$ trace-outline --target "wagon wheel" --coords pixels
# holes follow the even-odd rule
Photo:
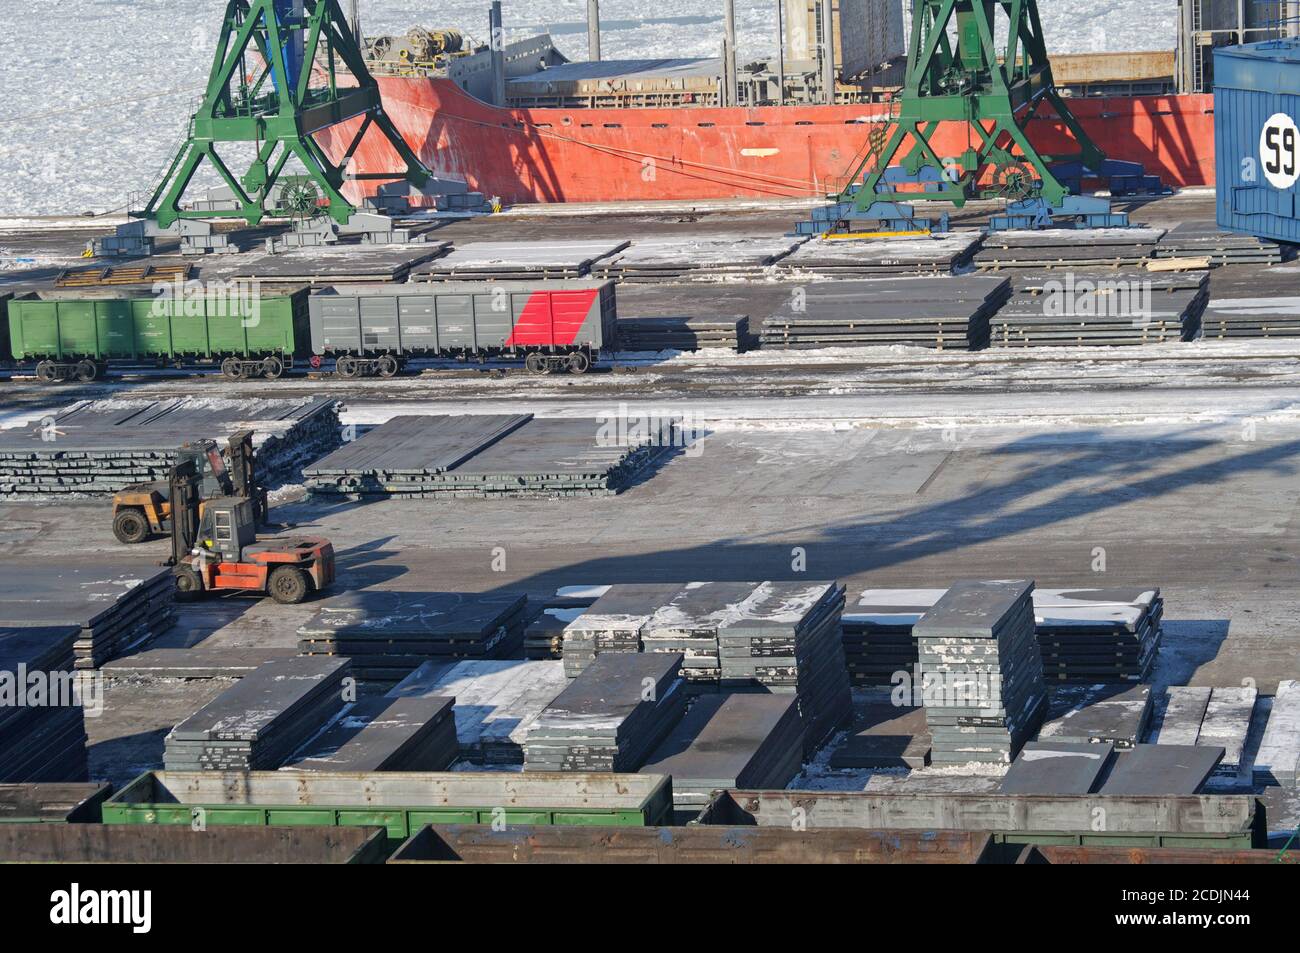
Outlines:
[[[262,375],[268,379],[273,380],[279,379],[282,375],[284,370],[284,365],[282,360],[275,356],[269,356],[262,361]]]
[[[357,375],[358,369],[358,363],[356,359],[350,355],[343,355],[337,359],[335,369],[338,376],[347,379],[352,379]]]
[[[58,376],[57,370],[54,363],[48,360],[44,360],[37,363],[35,370],[36,375],[39,381],[47,384],[55,382]]]
[[[390,378],[394,376],[398,373],[399,367],[397,360],[391,355],[385,354],[378,359],[376,365],[377,371],[380,376],[386,378]]]
[[[525,367],[528,372],[534,374],[541,374],[545,373],[546,367],[546,363],[542,355],[537,352],[529,352],[525,359]]]
[[[224,377],[229,380],[237,380],[241,378],[242,374],[240,364],[236,359],[228,357],[221,362],[221,372]]]
[[[574,374],[583,374],[589,369],[591,362],[587,354],[581,351],[575,351],[570,354],[568,360],[568,367],[570,372]]]
[[[85,384],[94,381],[98,376],[98,367],[93,361],[87,360],[82,360],[77,364],[75,372],[77,379]]]

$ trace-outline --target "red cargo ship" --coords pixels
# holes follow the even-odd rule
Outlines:
[[[866,142],[872,119],[887,116],[888,105],[877,104],[742,107],[598,108],[499,108],[476,99],[448,79],[416,76],[379,76],[385,107],[400,131],[433,170],[465,179],[470,188],[512,203],[647,201],[820,196],[838,187]],[[1214,183],[1213,97],[1209,95],[1078,97],[1070,105],[1094,140],[1112,158],[1136,161],[1171,186],[1202,186]],[[1043,153],[1070,152],[1072,140],[1049,114],[1030,121],[1030,138]],[[353,162],[357,173],[394,169],[395,157],[383,142],[367,136]],[[331,156],[341,156],[357,125],[336,126],[319,137]],[[956,155],[967,147],[965,127],[939,131],[938,152]]]

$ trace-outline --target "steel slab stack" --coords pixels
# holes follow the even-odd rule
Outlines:
[[[1200,793],[1216,768],[1224,753],[1222,748],[1198,745],[1192,746],[1152,744],[1137,744],[1133,749],[1116,758],[1110,773],[1096,792],[1105,796],[1186,796]]]
[[[446,771],[458,756],[457,734],[453,708],[454,698],[421,695],[417,697],[364,697],[346,710],[340,719],[301,748],[285,766],[293,769],[316,772]]]
[[[346,656],[351,659],[353,675],[367,682],[396,683],[428,660],[447,661],[466,658],[496,658],[508,656],[519,650],[523,637],[526,594],[511,592],[473,594],[379,590],[354,590],[325,598],[311,619],[298,628],[300,654],[304,656]]]
[[[1282,680],[1279,684],[1255,758],[1252,771],[1254,783],[1261,786],[1278,785],[1294,789],[1300,769],[1300,680]]]
[[[1232,264],[1249,263],[1275,264],[1282,261],[1282,246],[1275,242],[1250,235],[1221,230],[1214,221],[1190,221],[1179,223],[1160,239],[1153,252],[1156,259],[1207,259],[1210,267]]]
[[[832,769],[922,769],[930,762],[931,737],[927,726],[924,708],[899,706],[890,692],[883,692],[879,696],[867,698],[864,705],[855,697],[853,725],[843,743],[837,745],[830,755],[829,764]]]
[[[308,487],[315,493],[347,495],[384,495],[410,499],[454,497],[536,497],[599,496],[616,494],[673,443],[673,424],[666,421],[656,433],[633,423],[566,418],[537,420],[527,415],[402,416],[375,428],[343,448],[304,469]]]
[[[635,772],[683,716],[687,696],[680,677],[681,655],[659,654],[610,654],[600,656],[539,714],[528,731],[524,751],[524,771],[568,771]]]
[[[813,282],[803,287],[801,294],[787,297],[780,309],[764,320],[759,338],[764,348],[798,349],[877,345],[901,345],[950,350],[973,350],[985,347],[989,340],[989,320],[1012,292],[1010,280],[995,276],[964,276],[943,278],[902,278],[862,281]]]
[[[565,674],[575,679],[600,654],[610,652],[634,653],[642,650],[642,635],[646,626],[660,608],[673,600],[684,589],[679,583],[659,584],[621,584],[612,586],[595,601],[592,606],[564,628],[562,654]],[[714,640],[704,650],[716,659],[716,636],[711,629],[704,638]],[[663,651],[683,651],[684,664],[687,656],[676,641],[662,645]],[[684,674],[689,679],[694,673],[689,663]]]
[[[18,626],[7,624],[0,626],[0,676],[8,685],[0,710],[0,782],[63,782],[84,781],[88,779],[87,742],[83,709],[74,690],[76,676],[73,672],[73,643],[80,631],[76,625]],[[35,689],[34,677],[39,673],[40,697],[27,695]]]
[[[687,317],[654,317],[620,318],[617,323],[619,351],[654,351],[671,350],[692,351],[711,348],[718,348],[739,351],[749,339],[748,317]]]
[[[1148,228],[1100,228],[1094,229],[1011,230],[995,233],[986,237],[982,248],[973,258],[974,265],[980,270],[1105,267],[1114,267],[1143,265],[1153,254],[1165,230]]]
[[[1229,340],[1259,338],[1300,338],[1300,291],[1297,287],[1296,277],[1290,266],[1281,269],[1258,265],[1232,265],[1214,270],[1210,286],[1210,300],[1202,317],[1202,338],[1208,340]]]
[[[1143,681],[1153,669],[1162,637],[1163,599],[1158,588],[1136,588],[1090,589],[1036,589],[1033,599],[1037,640],[1042,658],[1044,678],[1051,682],[1086,684],[1107,684]]]
[[[414,267],[411,271],[411,281],[576,279],[587,275],[595,263],[628,247],[630,241],[606,240],[573,241],[569,240],[527,241],[477,242],[460,245],[433,261]]]
[[[788,255],[807,239],[794,236],[696,235],[638,239],[621,251],[594,264],[592,268],[593,275],[622,282],[646,282],[711,279],[755,279],[764,277],[771,265]]]
[[[1109,744],[1117,750],[1131,750],[1143,739],[1152,711],[1151,692],[1149,686],[1136,686],[1128,689],[1095,687],[1061,688],[1054,690],[1049,715],[1039,734],[1039,740]]]
[[[202,438],[215,439],[222,445],[234,432],[253,429],[259,473],[264,481],[292,476],[302,464],[338,445],[340,430],[335,402],[325,399],[299,400],[178,398],[169,400],[85,401],[19,427],[0,429],[0,494],[16,494],[111,493],[138,482],[166,481],[181,444]]]
[[[773,271],[783,277],[863,278],[897,275],[946,274],[969,261],[981,239],[979,232],[954,232],[942,235],[881,239],[813,239],[800,246],[775,264]]]
[[[164,763],[168,771],[268,770],[280,767],[298,748],[324,728],[344,707],[343,681],[350,673],[347,659],[288,657],[267,662],[173,728],[165,738]]]
[[[563,656],[564,633],[567,626],[583,614],[584,608],[548,607],[525,627],[523,644],[524,658],[531,660],[560,660]]]
[[[1000,308],[991,323],[991,347],[1098,346],[1138,345],[1193,340],[1200,332],[1202,315],[1209,297],[1208,271],[1161,274],[1091,272],[1080,275],[1072,273],[1065,281],[1049,273],[1037,273],[1028,281],[1015,280],[1016,294]]]
[[[912,677],[918,657],[917,643],[913,630],[915,624],[945,593],[946,589],[870,589],[862,592],[852,610],[842,616],[841,627],[847,665],[852,686],[889,686],[897,683],[896,675],[900,672]]]
[[[79,625],[81,631],[74,645],[76,669],[93,669],[167,630],[174,622],[175,579],[169,569],[159,567],[155,561],[136,558],[115,558],[107,570],[100,560],[90,559],[82,561],[29,559],[0,561],[0,577],[6,582],[0,596],[0,613],[8,623],[50,624],[55,622]]]
[[[1114,751],[1111,745],[1056,741],[1036,742],[1030,741],[1025,744],[1003,778],[999,793],[1017,795],[1083,795],[1092,792],[1110,764]]]
[[[923,672],[922,689],[927,721],[932,737],[931,760],[936,764],[980,762],[1009,764],[1040,722],[1046,700],[1039,655],[1035,644],[1031,581],[996,581],[992,582],[958,582],[945,593],[914,627]]]
[[[524,747],[528,732],[538,716],[569,684],[560,661],[468,660],[452,664],[426,662],[388,692],[388,697],[452,697],[455,701],[455,726],[459,757],[471,762],[492,765],[516,765],[524,763]]]
[[[708,803],[714,791],[731,788],[783,789],[801,769],[803,745],[802,724],[795,699],[788,695],[739,694],[699,696],[679,723],[651,755],[639,772],[672,776],[674,808],[679,812],[697,813]]]

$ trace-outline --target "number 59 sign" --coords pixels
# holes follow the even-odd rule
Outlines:
[[[1265,176],[1270,185],[1278,189],[1288,189],[1295,185],[1300,175],[1300,133],[1294,120],[1285,113],[1275,113],[1264,123],[1260,138],[1260,154]]]

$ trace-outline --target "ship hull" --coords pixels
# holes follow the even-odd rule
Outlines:
[[[855,105],[740,108],[504,109],[476,100],[445,79],[379,77],[384,106],[402,134],[434,172],[465,179],[470,188],[512,203],[599,202],[817,196],[837,188],[867,141],[872,116],[883,116],[884,106]],[[1071,108],[1107,156],[1139,162],[1173,187],[1214,184],[1213,96],[1179,96],[1072,99]],[[395,154],[380,136],[368,135],[354,156],[354,172],[379,173],[397,169]],[[1046,154],[1072,152],[1072,141],[1058,120],[1036,117],[1029,125],[1030,140]],[[934,143],[940,156],[955,156],[967,147],[967,130],[958,124],[939,129]],[[323,131],[317,138],[332,157],[341,157],[357,126],[355,121]]]

